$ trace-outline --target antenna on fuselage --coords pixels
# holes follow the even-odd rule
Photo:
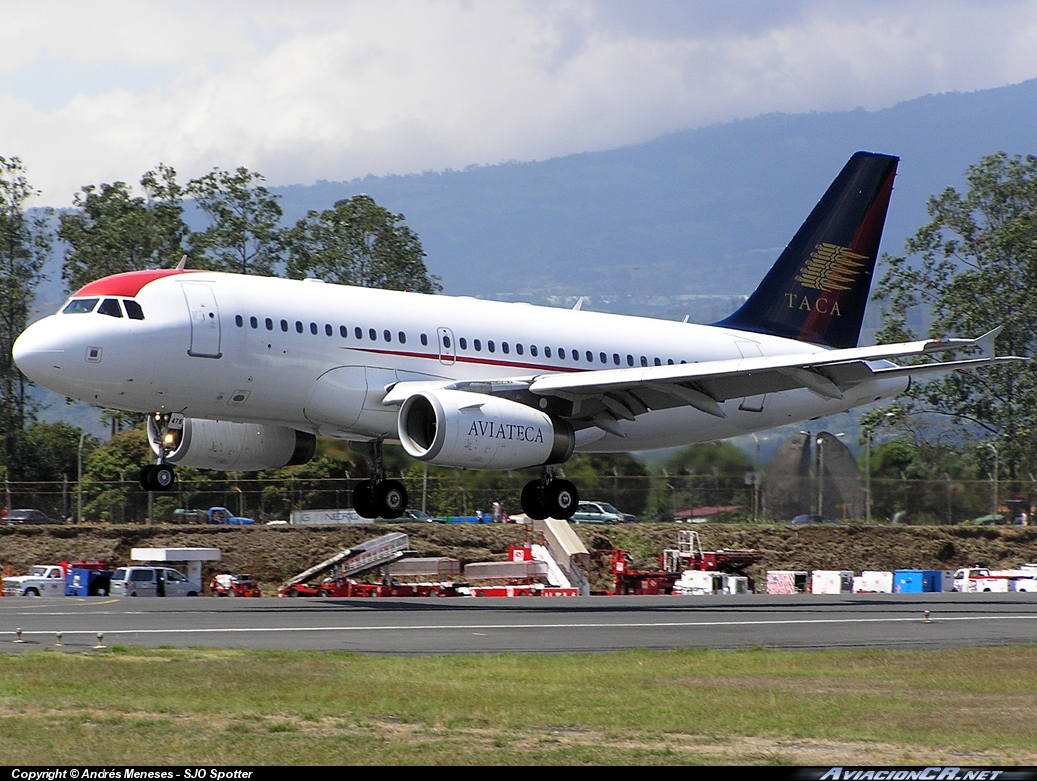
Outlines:
[[[187,256],[188,255],[184,254],[177,265],[176,268],[177,271],[181,271],[185,269],[187,260]]]

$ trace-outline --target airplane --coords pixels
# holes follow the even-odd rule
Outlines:
[[[373,460],[373,476],[354,489],[354,508],[362,517],[398,518],[408,506],[403,482],[386,478],[381,443],[397,439],[409,455],[427,463],[459,468],[501,470],[543,467],[543,475],[522,488],[521,509],[530,518],[570,518],[578,505],[578,488],[554,470],[577,452],[630,452],[723,439],[831,414],[895,396],[908,389],[912,377],[1023,359],[994,356],[996,330],[974,339],[947,338],[865,347],[857,346],[899,157],[860,151],[852,156],[761,282],[736,312],[711,325],[492,301],[222,273],[178,267],[121,273],[92,282],[73,293],[59,311],[28,326],[13,346],[14,361],[27,378],[60,394],[100,406],[147,414],[147,434],[157,462],[142,467],[140,481],[145,490],[166,491],[175,483],[175,465],[230,471],[251,471],[304,463],[314,455],[316,435],[346,440]],[[897,365],[893,359],[934,358],[920,365]],[[944,361],[942,353],[963,350],[971,355]]]

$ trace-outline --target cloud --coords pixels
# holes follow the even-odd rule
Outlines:
[[[249,166],[277,184],[429,170],[514,159],[536,159],[642,141],[665,132],[769,112],[879,108],[929,92],[991,87],[1037,77],[1037,6],[1030,2],[944,3],[863,2],[715,3],[657,2],[639,7],[615,0],[463,2],[452,0],[387,0],[383,2],[34,4],[7,11],[0,41],[0,155],[21,157],[48,204],[66,205],[81,184],[118,180],[133,181],[161,160],[190,178],[211,169]]]

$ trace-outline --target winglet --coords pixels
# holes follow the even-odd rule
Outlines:
[[[184,254],[176,267],[176,271],[181,271],[185,269],[187,260],[187,254]]]
[[[999,326],[974,340],[976,344],[980,349],[981,355],[985,358],[994,358],[994,342],[997,337],[1003,330],[1003,326]]]
[[[582,310],[583,305],[588,298],[585,296],[581,296],[577,301],[573,307],[573,311],[578,311]]]

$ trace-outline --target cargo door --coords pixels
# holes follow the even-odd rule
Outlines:
[[[220,319],[216,301],[212,289],[208,284],[196,283],[181,283],[191,319],[191,342],[188,354],[194,357],[221,358],[221,336]]]

